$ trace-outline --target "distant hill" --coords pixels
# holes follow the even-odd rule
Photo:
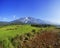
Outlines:
[[[21,18],[14,20],[10,22],[4,22],[0,21],[0,27],[1,25],[5,25],[16,24],[53,24],[51,22],[45,21],[41,19],[37,19],[32,17],[25,17]]]
[[[40,19],[38,19],[31,17],[23,17],[25,18],[21,18],[13,21],[10,23],[18,23],[29,24],[50,24],[46,21],[44,21]]]
[[[9,22],[6,22],[0,21],[0,26],[1,26],[9,24]]]

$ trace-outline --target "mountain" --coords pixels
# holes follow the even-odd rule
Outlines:
[[[0,26],[6,25],[10,23],[8,22],[0,21]]]
[[[25,24],[48,24],[48,22],[46,21],[40,20],[42,19],[38,19],[31,17],[23,17],[25,18],[20,18],[13,21],[10,23],[16,23],[20,24],[18,23]]]
[[[4,22],[0,21],[0,27],[1,25],[5,25],[16,24],[53,24],[51,22],[45,21],[41,19],[37,19],[32,17],[22,17],[24,18],[20,18],[10,22]]]

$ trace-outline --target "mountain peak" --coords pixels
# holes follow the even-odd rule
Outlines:
[[[29,17],[25,17],[24,22],[25,20],[25,24],[26,23],[30,20]]]
[[[20,18],[12,22],[17,22],[29,24],[46,24],[46,22],[40,19],[38,19],[31,17],[22,17],[24,18]]]
[[[32,19],[34,17],[24,17],[27,19]]]
[[[19,20],[25,23],[31,22],[34,18],[32,17],[23,17],[25,18],[20,18]]]

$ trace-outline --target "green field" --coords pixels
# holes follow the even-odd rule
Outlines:
[[[30,32],[33,30],[31,29],[36,29],[36,31],[40,28],[32,27],[29,25],[12,25],[10,26],[5,26],[1,28],[0,29],[0,40],[4,40],[5,38],[14,37],[17,35],[19,35]]]
[[[4,47],[3,48],[14,48],[11,43],[10,40],[11,39],[17,36],[18,35],[19,36],[24,34],[27,33],[31,32],[34,28],[36,31],[37,32],[40,28],[29,26],[31,25],[11,25],[9,26],[4,26],[0,28],[0,43],[1,41],[4,45]],[[8,44],[10,44],[9,47],[8,46]],[[5,42],[5,43],[4,44],[4,42]]]
[[[17,48],[16,45],[14,47],[13,44],[11,41],[13,39],[17,37],[18,36],[19,36],[23,35],[27,33],[32,33],[33,34],[32,30],[36,30],[33,32],[38,32],[39,31],[40,33],[40,30],[47,30],[45,29],[50,30],[54,28],[55,27],[48,27],[50,28],[46,27],[45,28],[43,27],[44,28],[40,27],[34,27],[30,25],[8,25],[10,26],[6,26],[0,27],[0,43],[1,45],[0,46],[3,46],[1,47],[0,48]],[[19,43],[16,43],[17,41],[14,43],[17,44]],[[26,36],[24,36],[24,37],[25,37]]]

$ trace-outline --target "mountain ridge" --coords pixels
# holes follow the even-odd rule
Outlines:
[[[47,24],[47,22],[40,19],[38,19],[31,17],[22,17],[24,18],[20,18],[16,20],[12,21],[13,22],[21,22],[27,24]]]
[[[6,25],[6,24],[54,24],[48,21],[42,20],[42,19],[37,19],[32,17],[23,17],[9,22],[3,22],[1,21],[0,24],[2,24],[2,25]],[[1,22],[2,22],[2,23]],[[3,24],[2,23],[3,23]]]

